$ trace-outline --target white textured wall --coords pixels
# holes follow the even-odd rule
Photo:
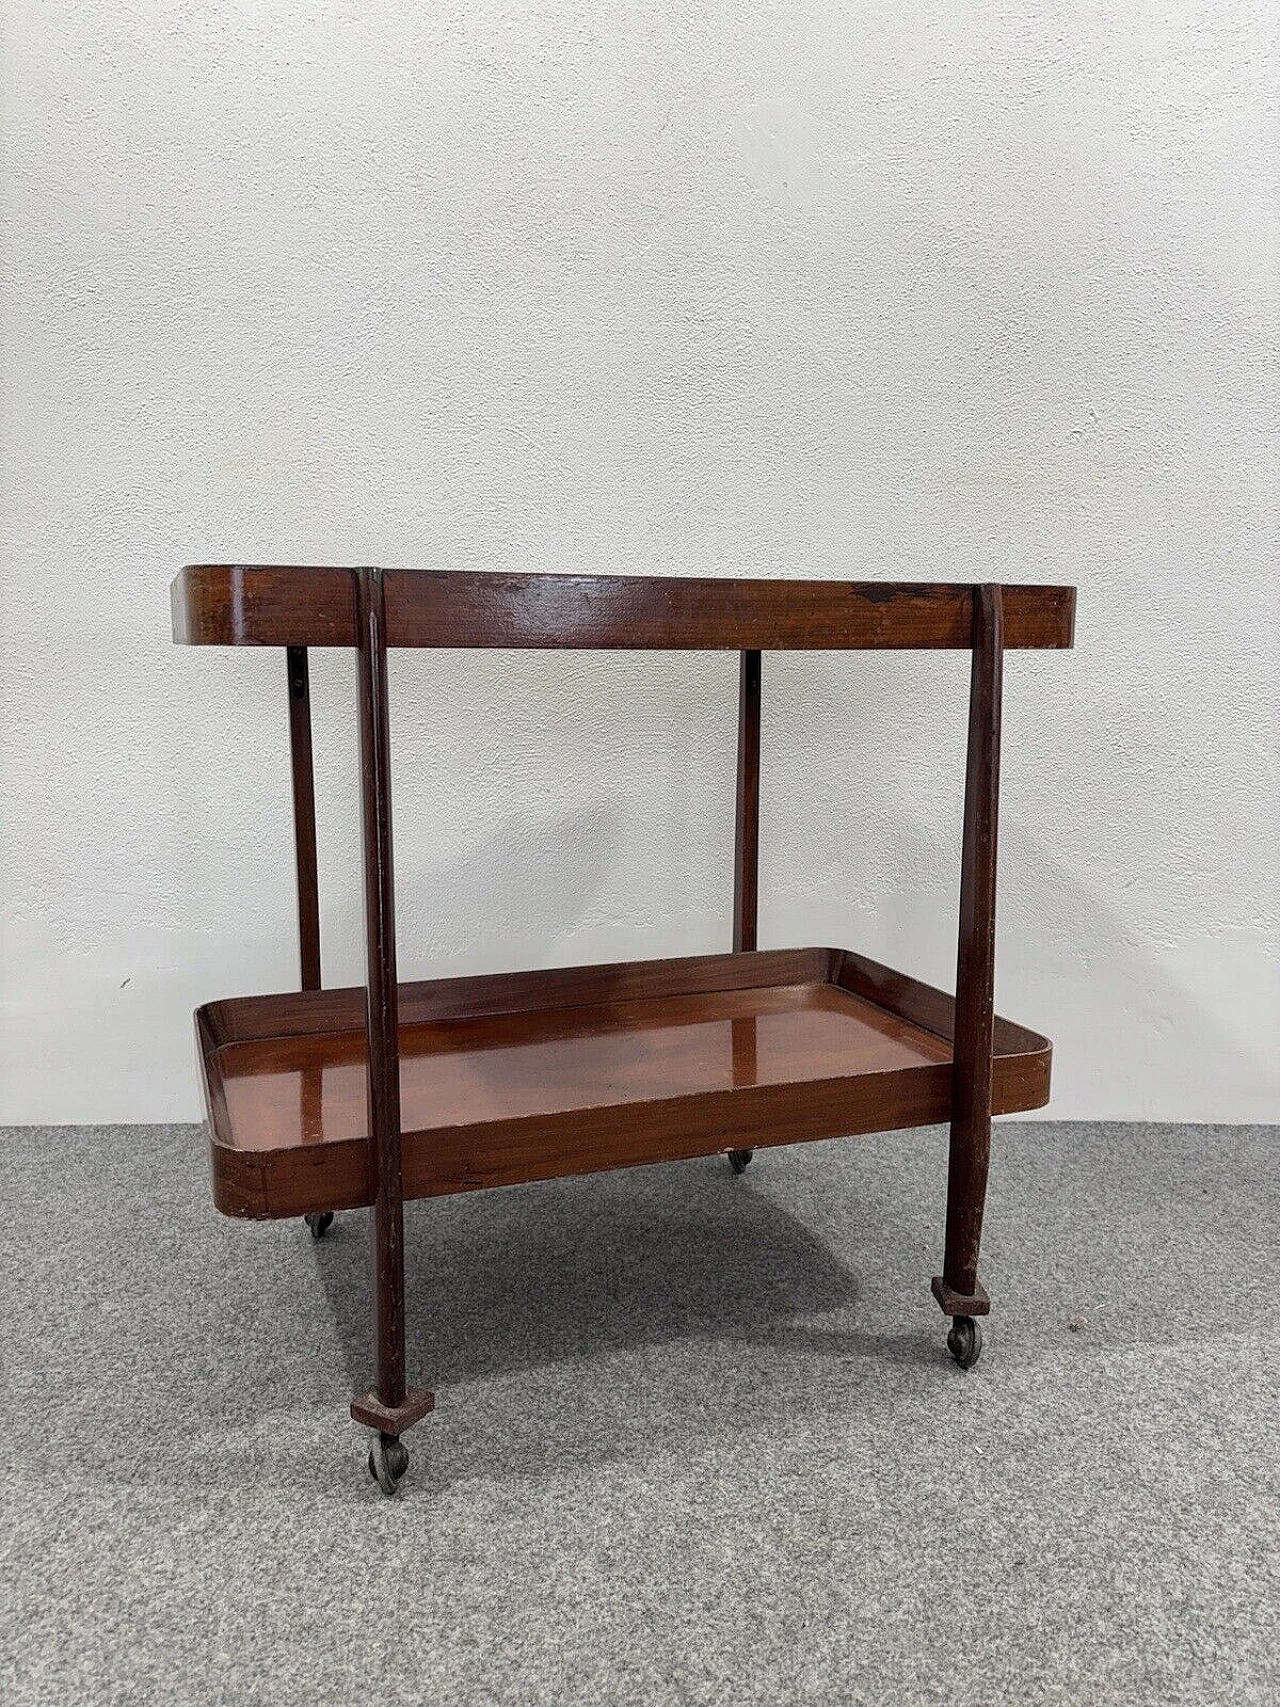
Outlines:
[[[1077,652],[1010,658],[998,1003],[1058,1042],[1056,1112],[1077,1117],[1280,1118],[1277,822],[1277,39],[1272,6],[1132,0],[1123,5],[493,4],[4,2],[3,1006],[0,1119],[22,1121],[158,1120],[198,1115],[189,1010],[209,997],[287,986],[295,965],[282,656],[171,647],[166,586],[182,561],[220,559],[859,577],[1073,580],[1081,587]],[[728,656],[414,655],[394,660],[402,970],[409,975],[710,949],[727,944],[735,665]],[[953,961],[965,659],[951,656],[767,658],[762,940],[857,946],[945,983]],[[314,657],[327,967],[344,980],[359,972],[352,660]]]

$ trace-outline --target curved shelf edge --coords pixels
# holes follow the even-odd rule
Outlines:
[[[636,577],[393,569],[385,571],[388,645],[400,647],[753,650],[968,649],[972,646],[973,586],[965,584],[680,577]],[[173,636],[178,643],[204,645],[355,646],[354,573],[345,567],[190,565],[171,584]],[[1073,587],[1010,584],[1002,587],[1005,648],[1070,648],[1073,644],[1076,594]]]
[[[951,1114],[951,997],[846,950],[812,948],[504,974],[406,984],[400,987],[405,1197],[431,1196],[715,1153],[940,1123]],[[215,1202],[229,1216],[270,1219],[366,1205],[372,1198],[364,1107],[364,990],[356,988],[235,999],[206,1005],[196,1015],[210,1126]],[[1048,1102],[1052,1049],[1045,1037],[997,1018],[993,1084],[995,1113],[1026,1112]]]

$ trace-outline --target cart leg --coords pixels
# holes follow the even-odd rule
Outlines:
[[[739,714],[736,783],[733,930],[733,949],[735,953],[756,951],[758,935],[759,790],[761,698],[761,651],[748,649],[739,654]],[[752,1021],[740,1031],[736,1020],[733,1027],[735,1083],[739,1081],[740,1053],[744,1056],[745,1082],[755,1083],[756,1032]],[[738,1148],[726,1152],[734,1175],[741,1175],[753,1159],[753,1150]]]
[[[733,926],[733,952],[751,952],[757,948],[758,906],[759,793],[761,704],[761,654],[757,649],[740,653],[739,686],[739,718],[736,781],[735,832],[735,873]]]
[[[1001,588],[985,585],[974,590],[973,639],[963,841],[944,1270],[932,1283],[933,1294],[952,1321],[947,1347],[961,1368],[970,1368],[980,1355],[982,1340],[977,1318],[990,1312],[990,1300],[977,1275],[989,1165],[991,1134],[996,870],[1003,646]]]
[[[408,1387],[406,1377],[403,1205],[399,1079],[398,1010],[390,789],[389,720],[385,623],[385,594],[381,569],[364,569],[357,574],[362,780],[362,816],[366,921],[368,1104],[373,1202],[372,1255],[377,1378],[375,1389],[352,1400],[352,1418],[376,1431],[368,1466],[384,1492],[393,1495],[406,1470],[409,1456],[399,1437],[435,1407],[432,1393]]]
[[[300,967],[300,988],[304,991],[321,989],[321,970],[314,775],[308,653],[305,647],[288,647],[286,652]],[[303,1073],[300,1091],[303,1132],[319,1122],[321,1109],[322,1075],[310,1070]],[[335,1219],[332,1211],[306,1214],[305,1220],[314,1241],[324,1237]]]

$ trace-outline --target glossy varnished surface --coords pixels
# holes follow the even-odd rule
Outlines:
[[[406,1193],[424,1195],[687,1155],[943,1120],[949,1115],[952,1004],[946,996],[862,958],[826,949],[718,956],[463,979],[400,987],[400,1073]],[[298,992],[215,1004],[200,1015],[219,1204],[231,1214],[278,1215],[368,1200],[370,1188],[363,991]],[[1048,1045],[1036,1035],[998,1021],[996,1099],[1001,1112],[1040,1105],[1048,1093]]]
[[[813,985],[684,996],[402,1027],[400,1045],[402,1119],[406,1131],[427,1131],[592,1107],[614,1106],[833,1076],[848,1076],[948,1061],[951,1053],[943,1041],[832,986]],[[305,1040],[258,1040],[226,1046],[220,1057],[233,1142],[240,1148],[261,1150],[364,1136],[367,1127],[364,1035],[348,1031]]]
[[[526,574],[390,569],[384,571],[387,645],[416,647],[617,648],[770,650],[793,649],[970,648],[973,628],[973,588],[967,584]],[[182,643],[224,645],[353,646],[357,639],[353,572],[348,569],[304,566],[190,565],[176,576],[171,589],[173,637]],[[1073,644],[1075,589],[1062,586],[1010,585],[1003,588],[1006,648],[1063,648]]]

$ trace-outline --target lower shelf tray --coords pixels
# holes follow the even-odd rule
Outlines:
[[[415,1198],[704,1154],[934,1123],[950,1115],[953,1000],[948,996],[850,952],[813,947],[411,983],[399,987],[404,1196]],[[366,1205],[372,1196],[366,1103],[365,992],[359,987],[234,999],[208,1004],[196,1016],[210,1120],[215,1201],[225,1213],[257,1219]],[[997,1018],[993,1090],[995,1113],[1027,1111],[1048,1101],[1051,1049],[1047,1039]]]

